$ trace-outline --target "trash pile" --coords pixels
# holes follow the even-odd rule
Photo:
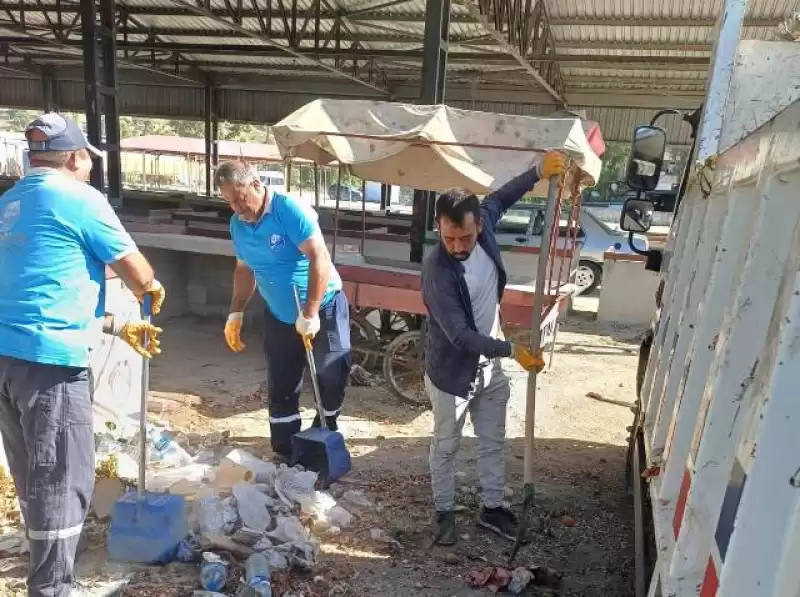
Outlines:
[[[474,588],[487,588],[491,593],[506,592],[517,595],[521,594],[530,586],[546,587],[555,590],[560,588],[562,577],[560,573],[548,567],[540,566],[529,568],[520,567],[513,569],[497,566],[489,566],[480,569],[472,570],[467,577],[467,583]]]
[[[215,450],[202,450],[193,458],[181,447],[167,429],[151,426],[146,437],[149,460],[146,487],[148,492],[164,492],[185,497],[188,510],[190,533],[175,547],[174,560],[199,565],[199,584],[207,593],[198,591],[198,595],[213,595],[239,585],[238,597],[270,597],[270,570],[310,570],[318,561],[320,546],[315,536],[334,535],[351,524],[353,516],[328,493],[316,490],[317,473],[282,464],[277,466],[240,449],[234,449],[219,457]],[[113,437],[110,432],[96,436],[97,477],[98,481],[92,508],[99,517],[109,516],[115,502],[125,491],[125,484],[134,484],[138,474],[138,437],[128,442]]]

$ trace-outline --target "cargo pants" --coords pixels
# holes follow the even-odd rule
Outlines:
[[[484,506],[494,508],[502,505],[505,485],[505,430],[507,405],[510,397],[510,387],[508,378],[502,370],[500,358],[479,370],[473,393],[462,398],[436,388],[426,375],[425,380],[426,388],[433,407],[434,427],[429,458],[434,504],[437,512],[453,511],[455,506],[456,462],[463,428],[469,410],[477,440],[477,465]]]
[[[34,363],[0,355],[0,432],[19,499],[30,545],[28,597],[68,597],[72,590],[74,562],[82,529],[94,488],[94,447],[91,373],[88,369]]]
[[[266,359],[268,399],[271,445],[274,452],[286,458],[291,456],[291,437],[301,430],[301,417],[299,409],[299,402],[306,362],[305,347],[293,324],[288,324],[279,320],[267,309],[265,313],[265,326],[264,349]],[[320,330],[313,342],[313,352],[321,398],[328,428],[337,430],[337,420],[343,403],[351,366],[351,354],[349,312],[349,305],[345,294],[339,291],[331,302],[320,310]],[[319,427],[319,416],[313,424]]]

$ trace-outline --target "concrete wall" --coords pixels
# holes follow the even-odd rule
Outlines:
[[[643,257],[617,255],[613,253],[606,253],[597,316],[597,320],[628,325],[648,325],[655,313],[655,294],[660,281],[660,274],[645,270]]]
[[[212,255],[144,246],[140,243],[140,249],[153,265],[157,277],[165,287],[167,296],[161,318],[193,316],[218,318],[221,322],[227,317],[233,290],[233,273],[235,265],[235,257],[223,255]],[[246,318],[247,325],[261,325],[264,304],[257,290],[247,309]]]

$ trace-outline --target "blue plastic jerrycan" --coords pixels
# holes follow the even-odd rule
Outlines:
[[[178,545],[188,535],[189,529],[186,504],[184,496],[145,492],[140,499],[138,492],[132,491],[122,496],[114,505],[107,541],[107,549],[110,557],[113,561],[152,564],[167,564],[175,559]]]

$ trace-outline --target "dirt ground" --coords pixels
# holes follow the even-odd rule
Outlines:
[[[632,502],[624,487],[626,429],[633,417],[629,407],[587,397],[590,392],[610,401],[632,402],[634,398],[637,344],[640,330],[604,328],[584,315],[572,315],[560,329],[553,367],[540,376],[536,413],[536,503],[532,517],[532,543],[521,550],[516,565],[546,566],[563,574],[562,588],[554,591],[539,587],[527,594],[578,597],[627,597],[632,595],[633,557]],[[356,517],[354,525],[337,536],[323,540],[318,567],[309,575],[277,575],[275,595],[301,596],[464,597],[488,593],[467,587],[465,578],[471,570],[506,562],[510,544],[478,529],[473,525],[479,503],[472,426],[466,428],[459,459],[460,544],[448,550],[431,546],[431,504],[427,466],[428,439],[432,423],[430,411],[402,405],[383,387],[350,387],[341,425],[354,458],[352,475],[338,491],[354,488],[363,490],[373,505],[349,508]],[[253,329],[245,335],[246,351],[236,356],[225,349],[220,323],[196,319],[164,321],[163,355],[152,363],[152,397],[158,411],[152,418],[171,423],[186,447],[223,443],[269,458],[267,413],[262,402],[264,367],[259,338]],[[508,415],[507,488],[509,500],[519,508],[523,469],[526,373],[510,362],[507,371],[513,383]],[[180,564],[142,571],[123,594],[142,597],[189,596],[197,586],[196,570]],[[124,570],[106,565],[102,549],[103,525],[93,522],[89,551],[82,555],[80,573],[86,587],[98,586],[99,579]],[[0,595],[23,595],[25,559],[0,557]],[[311,397],[304,394],[304,420],[312,419]],[[373,540],[377,528],[397,541],[390,543]]]

